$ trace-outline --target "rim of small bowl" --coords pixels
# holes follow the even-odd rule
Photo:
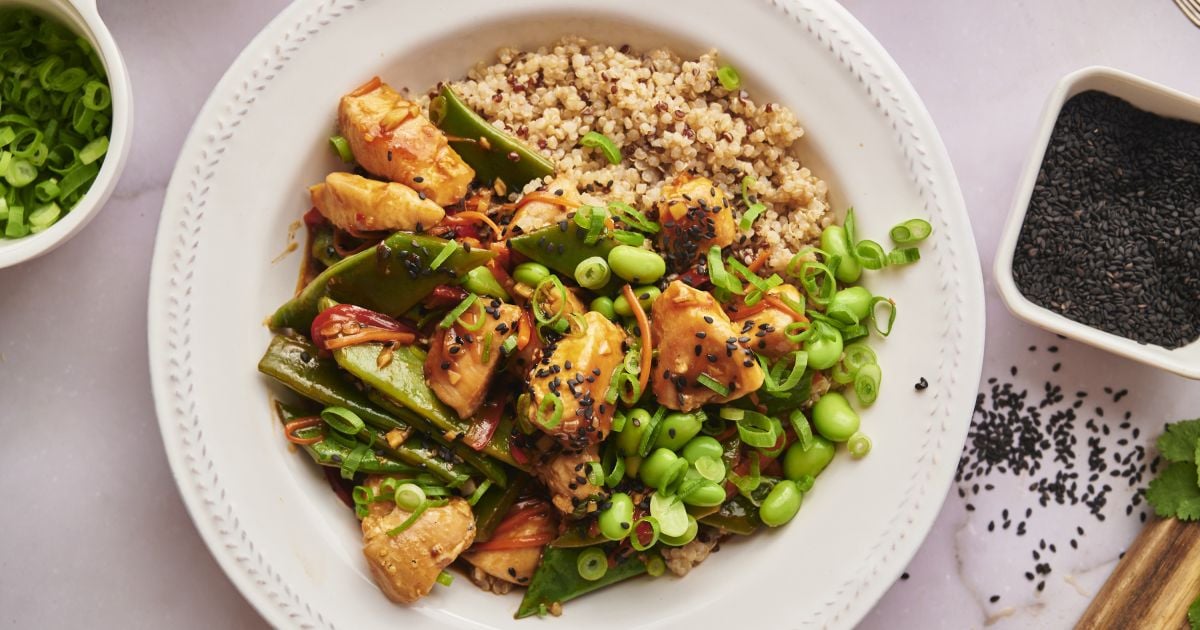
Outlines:
[[[1013,258],[1035,184],[1056,122],[1063,106],[1068,99],[1084,91],[1097,90],[1131,101],[1135,107],[1169,117],[1190,116],[1191,121],[1200,123],[1200,98],[1188,94],[1130,73],[1106,66],[1089,66],[1070,73],[1060,79],[1050,94],[1044,107],[1031,153],[1022,173],[997,251],[994,263],[994,274],[998,290],[1007,308],[1014,316],[1052,332],[1093,346],[1117,355],[1172,372],[1191,379],[1200,379],[1200,339],[1175,349],[1139,342],[1075,321],[1031,301],[1017,288],[1012,273]],[[1131,95],[1143,95],[1155,104],[1147,106],[1147,101],[1132,102]]]
[[[113,115],[109,137],[109,147],[99,173],[86,194],[72,209],[46,230],[17,239],[0,239],[0,269],[16,265],[48,253],[80,232],[99,212],[111,195],[126,164],[132,139],[133,97],[128,70],[114,38],[99,14],[94,0],[2,0],[0,6],[27,6],[65,21],[74,31],[87,39],[97,51],[105,66],[112,96]]]

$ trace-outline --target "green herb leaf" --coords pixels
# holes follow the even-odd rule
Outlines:
[[[1159,438],[1157,444],[1159,451],[1166,460],[1173,462],[1195,462],[1197,445],[1200,441],[1200,419],[1195,419],[1168,424],[1165,431]]]
[[[1164,469],[1157,479],[1151,481],[1145,496],[1158,515],[1165,518],[1174,517],[1184,520],[1200,520],[1200,486],[1198,480],[1196,467],[1190,462],[1174,462]]]
[[[1187,616],[1191,630],[1200,630],[1200,597],[1198,597],[1189,608]]]

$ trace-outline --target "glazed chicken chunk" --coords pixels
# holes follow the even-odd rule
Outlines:
[[[599,313],[591,311],[583,315],[584,331],[569,334],[544,346],[540,360],[534,364],[528,377],[530,396],[528,412],[532,424],[567,445],[578,447],[602,441],[611,428],[614,406],[604,401],[614,369],[623,361],[624,331]],[[550,396],[555,396],[561,402],[561,417],[558,423],[539,421],[539,410],[543,420],[549,420],[555,407]]]
[[[375,582],[390,600],[400,603],[413,603],[432,590],[441,571],[473,543],[475,535],[474,518],[469,504],[461,497],[452,497],[446,506],[429,508],[405,530],[393,536],[387,533],[402,524],[412,514],[389,502],[375,502],[370,505],[370,511],[361,523],[364,543],[363,552]],[[376,492],[383,478],[377,476],[366,479],[366,485]]]
[[[528,585],[541,558],[542,546],[533,546],[512,549],[472,550],[463,555],[464,559],[478,569],[494,578],[517,585]],[[539,499],[528,499],[516,505],[513,509],[532,515],[517,524],[513,529],[504,533],[504,536],[516,539],[536,536],[548,530],[557,533],[557,523],[548,503]]]
[[[771,299],[762,310],[742,316],[734,315],[733,323],[740,336],[748,335],[752,337],[750,348],[757,353],[773,360],[799,349],[799,344],[788,339],[784,331],[789,324],[806,319],[789,308],[781,308]],[[785,284],[769,290],[767,294],[776,298],[785,297],[795,303],[802,303],[800,293],[794,286]]]
[[[508,226],[510,234],[515,235],[525,234],[556,223],[568,218],[572,208],[577,207],[582,203],[580,196],[574,184],[564,178],[557,178],[547,184],[543,193],[562,199],[564,203],[556,203],[549,201],[536,200],[524,202],[515,212]]]
[[[550,495],[552,504],[566,516],[581,516],[587,513],[589,504],[594,504],[605,496],[605,489],[590,482],[587,477],[590,462],[600,462],[599,444],[590,444],[581,448],[565,447],[561,450],[545,456],[534,468],[535,475],[545,486]]]
[[[669,270],[679,273],[686,271],[705,257],[711,246],[725,247],[731,244],[735,237],[735,226],[730,204],[723,190],[709,179],[703,177],[689,178],[685,175],[663,188],[663,199],[658,205],[659,220],[663,228],[658,237],[658,248],[666,258]]]
[[[450,146],[444,134],[423,115],[419,106],[407,100],[377,78],[341,98],[338,114],[339,126],[357,161],[368,172],[411,187],[439,206],[451,205],[464,197],[475,173]]]
[[[764,381],[763,372],[749,347],[754,337],[743,333],[735,327],[710,293],[693,289],[677,279],[654,302],[652,308],[652,337],[658,352],[657,363],[651,374],[652,387],[657,400],[668,408],[688,412],[710,403],[724,403],[741,397],[760,388]],[[706,375],[720,387],[729,389],[727,394],[722,394],[700,380],[702,374]]]
[[[431,346],[424,365],[424,375],[430,387],[441,401],[452,408],[464,419],[472,417],[483,402],[502,355],[501,346],[506,338],[519,332],[522,312],[519,307],[503,303],[498,300],[484,297],[479,300],[485,304],[482,309],[471,307],[461,315],[458,322],[446,329],[438,328],[431,341]],[[482,327],[474,331],[467,330],[477,325],[479,316],[485,319]]]
[[[421,197],[417,191],[400,183],[374,180],[350,173],[334,172],[327,176],[325,182],[309,187],[311,203],[327,219],[337,227],[353,232],[366,232],[384,230],[418,231],[436,224],[445,216],[444,210],[434,202]]]

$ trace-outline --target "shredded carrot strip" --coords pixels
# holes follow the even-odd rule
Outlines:
[[[382,83],[382,82],[379,76],[373,76],[370,80],[351,91],[347,96],[356,97],[361,96],[377,89]]]
[[[286,439],[293,444],[302,445],[309,445],[317,443],[324,439],[323,433],[311,438],[301,438],[295,435],[296,431],[321,425],[323,422],[321,418],[316,416],[297,419],[289,422],[284,425],[284,434]]]
[[[641,367],[639,375],[639,391],[645,392],[650,374],[653,350],[653,344],[649,322],[645,312],[637,298],[630,284],[625,284],[622,289],[623,294],[634,313],[642,339],[641,358]]]
[[[518,209],[529,203],[536,202],[542,202],[560,206],[566,208],[571,209],[579,207],[581,203],[577,201],[567,199],[562,196],[556,195],[548,191],[539,190],[526,194],[513,205],[513,209]]]
[[[500,285],[511,295],[516,295],[515,289],[516,283],[504,268],[499,264],[495,258],[491,258],[486,264],[486,266]]]
[[[502,234],[502,230],[492,219],[482,212],[472,211],[462,211],[450,216],[448,216],[446,220],[452,223],[459,223],[459,219],[468,220],[475,220],[484,223],[492,230],[494,235],[498,237]]]
[[[756,273],[764,266],[769,257],[769,251],[764,249],[758,255],[748,266],[749,271]]]
[[[522,311],[521,324],[518,332],[517,345],[518,350],[523,350],[531,342],[533,325],[528,311]]]
[[[326,339],[324,344],[327,349],[331,350],[359,344],[382,341],[392,341],[402,345],[409,345],[415,342],[417,336],[410,332],[402,332],[379,329],[367,329],[362,332],[350,335],[340,336]]]
[[[784,302],[777,296],[768,294],[762,301],[768,303],[773,307],[783,312],[791,315],[794,320],[801,322],[807,322],[808,318],[802,313],[796,311]]]

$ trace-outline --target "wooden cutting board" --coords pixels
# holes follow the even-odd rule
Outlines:
[[[1188,630],[1187,610],[1200,594],[1200,522],[1185,522],[1174,519],[1155,519],[1144,527],[1114,571],[1076,625],[1076,630],[1136,629],[1143,630]]]

